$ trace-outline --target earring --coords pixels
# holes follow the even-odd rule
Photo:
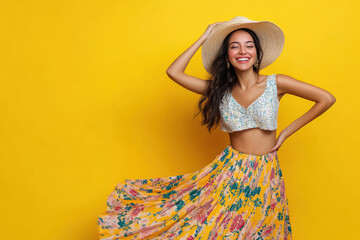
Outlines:
[[[228,60],[227,61],[227,69],[231,68],[230,67],[230,64]]]
[[[254,65],[257,69],[259,66],[259,60],[257,58]]]

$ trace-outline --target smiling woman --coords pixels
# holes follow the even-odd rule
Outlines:
[[[174,81],[185,88],[201,95],[198,106],[203,118],[202,124],[207,126],[209,130],[220,123],[220,130],[229,133],[230,144],[209,164],[196,172],[175,176],[147,179],[128,179],[119,183],[109,197],[107,202],[108,210],[98,218],[100,239],[184,239],[188,240],[201,239],[280,239],[291,240],[292,234],[285,184],[278,157],[278,150],[286,138],[328,109],[335,102],[335,98],[327,90],[296,80],[289,76],[281,74],[260,75],[259,71],[268,66],[280,55],[284,44],[284,35],[279,27],[268,21],[255,21],[242,17],[236,17],[227,22],[220,22],[209,25],[204,34],[172,63],[166,73]],[[317,102],[312,108],[282,131],[276,139],[277,119],[280,99],[286,93],[295,95]],[[212,75],[209,81],[185,74],[184,71],[191,58],[202,44],[202,58],[205,69]]]
[[[231,39],[224,40],[230,42],[228,49],[228,61],[233,65],[237,63],[242,64],[249,64],[254,67],[254,71],[258,73],[258,67],[261,62],[262,56],[262,50],[258,39],[256,35],[253,31],[249,29],[244,28],[241,30],[235,30],[227,36],[231,36]],[[229,68],[229,65],[226,66]]]

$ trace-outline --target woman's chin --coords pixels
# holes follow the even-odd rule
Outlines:
[[[239,71],[244,72],[248,71],[253,70],[253,67],[251,66],[239,66],[241,67],[238,66],[233,67],[235,68],[235,71]]]

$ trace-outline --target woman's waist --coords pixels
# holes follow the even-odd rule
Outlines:
[[[259,155],[267,153],[275,146],[276,142],[276,130],[271,131],[267,131],[259,129],[250,129],[246,130],[235,132],[229,134],[230,141],[233,148],[241,152]]]

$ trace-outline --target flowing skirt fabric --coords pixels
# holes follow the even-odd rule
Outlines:
[[[99,235],[101,240],[128,239],[176,239],[193,240],[197,239],[206,240],[210,239],[279,240],[288,240],[292,239],[288,205],[284,181],[278,159],[277,151],[262,155],[255,155],[239,152],[229,144],[213,161],[203,168],[193,173],[182,175],[149,179],[126,179],[118,184],[107,200],[107,212],[100,215],[98,219]]]

